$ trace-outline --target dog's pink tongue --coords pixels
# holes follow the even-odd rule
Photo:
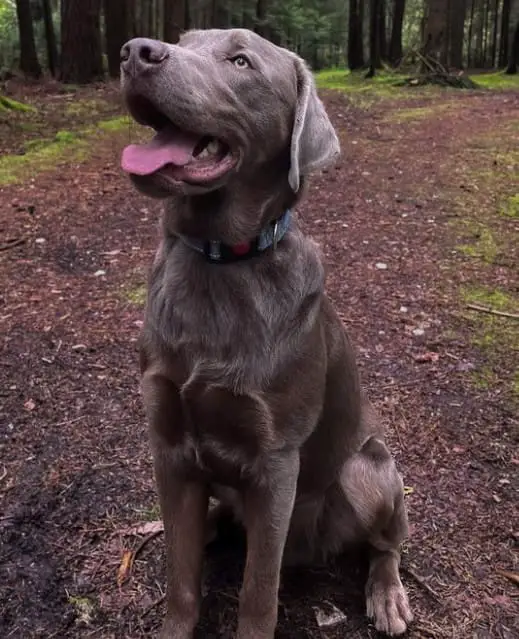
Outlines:
[[[150,175],[168,164],[172,164],[176,166],[184,166],[191,160],[194,149],[200,138],[196,135],[184,132],[174,127],[167,127],[156,134],[150,143],[137,145],[133,144],[128,146],[123,150],[121,162],[122,169],[127,172],[138,175]]]

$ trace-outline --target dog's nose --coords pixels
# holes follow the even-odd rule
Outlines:
[[[144,72],[159,68],[169,55],[167,46],[163,43],[157,40],[142,38],[134,38],[124,44],[121,50],[121,67],[123,71],[132,75],[137,75]]]

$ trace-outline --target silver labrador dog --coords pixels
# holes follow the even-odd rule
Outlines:
[[[367,611],[378,629],[394,636],[404,632],[412,617],[399,572],[399,548],[408,531],[401,479],[384,441],[380,423],[362,394],[352,349],[341,323],[324,292],[324,273],[318,246],[301,232],[292,211],[301,195],[306,174],[336,159],[340,145],[304,61],[247,30],[192,30],[183,35],[178,46],[141,38],[126,42],[121,53],[122,90],[133,119],[157,131],[151,142],[124,149],[121,164],[139,190],[165,200],[161,241],[151,270],[141,352],[142,391],[150,429],[156,479],[164,522],[167,553],[167,610],[161,636],[168,639],[191,639],[199,614],[204,545],[208,528],[208,500],[214,494],[242,520],[247,536],[247,556],[239,602],[237,639],[274,639],[281,563],[310,562],[341,551],[347,543],[368,542],[372,554],[366,591]]]

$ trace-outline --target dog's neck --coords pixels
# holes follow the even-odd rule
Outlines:
[[[278,174],[275,180],[278,184],[273,189],[272,182],[264,184],[259,170],[257,177],[246,180],[242,177],[219,189],[206,194],[192,195],[181,195],[169,199],[166,203],[163,221],[163,232],[165,236],[183,236],[201,242],[214,241],[230,246],[234,246],[253,241],[271,224],[279,221],[287,210],[292,210],[301,197],[302,188],[295,195],[291,190],[286,176]]]

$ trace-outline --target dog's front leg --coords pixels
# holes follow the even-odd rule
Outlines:
[[[299,451],[293,451],[269,460],[265,478],[261,482],[247,487],[243,494],[244,508],[244,519],[247,535],[247,555],[243,583],[240,595],[239,613],[237,639],[273,639],[277,620],[279,582],[282,558],[294,504],[299,467]]]
[[[201,577],[208,505],[208,489],[203,483],[188,480],[182,470],[182,446],[184,427],[184,417],[178,389],[168,378],[147,372],[142,379],[142,392],[149,422],[156,483],[159,496],[164,527],[166,554],[166,614],[164,624],[160,635],[161,639],[191,639],[199,614],[201,594]]]
[[[191,639],[193,632],[198,620],[201,594],[201,577],[206,530],[206,521],[208,505],[208,491],[205,485],[198,482],[188,481],[172,472],[171,460],[167,448],[159,451],[156,447],[154,454],[156,481],[159,493],[164,527],[166,550],[166,615],[160,637],[164,639]]]

